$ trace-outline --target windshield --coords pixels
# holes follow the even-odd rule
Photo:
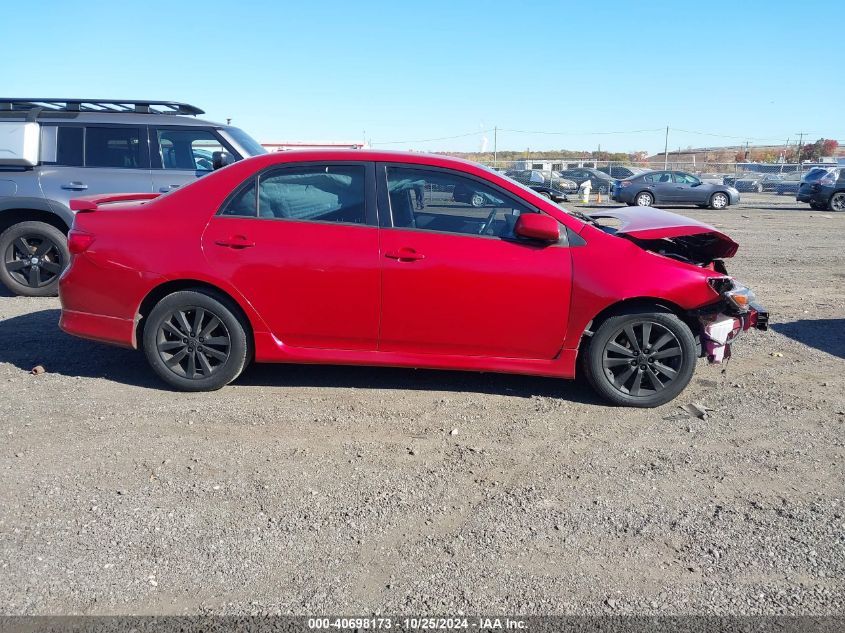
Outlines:
[[[223,130],[250,156],[255,156],[267,153],[267,150],[241,129],[233,127],[227,127]]]

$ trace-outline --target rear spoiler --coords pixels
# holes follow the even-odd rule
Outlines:
[[[161,195],[160,193],[120,193],[114,194],[94,195],[71,199],[69,204],[72,211],[95,211],[100,205],[119,202],[142,201],[155,199]]]

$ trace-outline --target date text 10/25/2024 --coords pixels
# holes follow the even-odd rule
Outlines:
[[[308,618],[307,625],[309,629],[316,630],[387,630],[391,629],[410,630],[524,630],[528,627],[524,620],[498,617],[479,617],[473,618],[461,617],[404,617],[396,618],[375,616],[373,617],[334,617]]]

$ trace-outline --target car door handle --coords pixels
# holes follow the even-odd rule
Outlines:
[[[170,191],[179,187],[181,185],[177,184],[172,184],[168,186],[164,186],[159,188],[159,192],[164,193],[166,193]]]
[[[216,240],[215,244],[219,246],[235,249],[243,249],[256,246],[254,242],[249,240],[244,236],[238,236],[233,236],[226,239]]]
[[[396,260],[409,262],[421,260],[425,258],[425,255],[417,252],[411,248],[402,248],[397,251],[393,251],[385,253],[385,257]]]
[[[74,181],[60,185],[62,189],[77,191],[87,190],[88,186],[87,184],[77,181]]]

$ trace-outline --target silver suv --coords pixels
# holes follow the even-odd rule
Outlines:
[[[74,218],[68,204],[71,198],[106,193],[166,192],[233,161],[266,152],[263,147],[240,129],[193,118],[205,112],[189,104],[171,102],[70,99],[0,99],[0,280],[14,295],[43,296],[56,294],[59,276],[70,260],[65,238]]]

